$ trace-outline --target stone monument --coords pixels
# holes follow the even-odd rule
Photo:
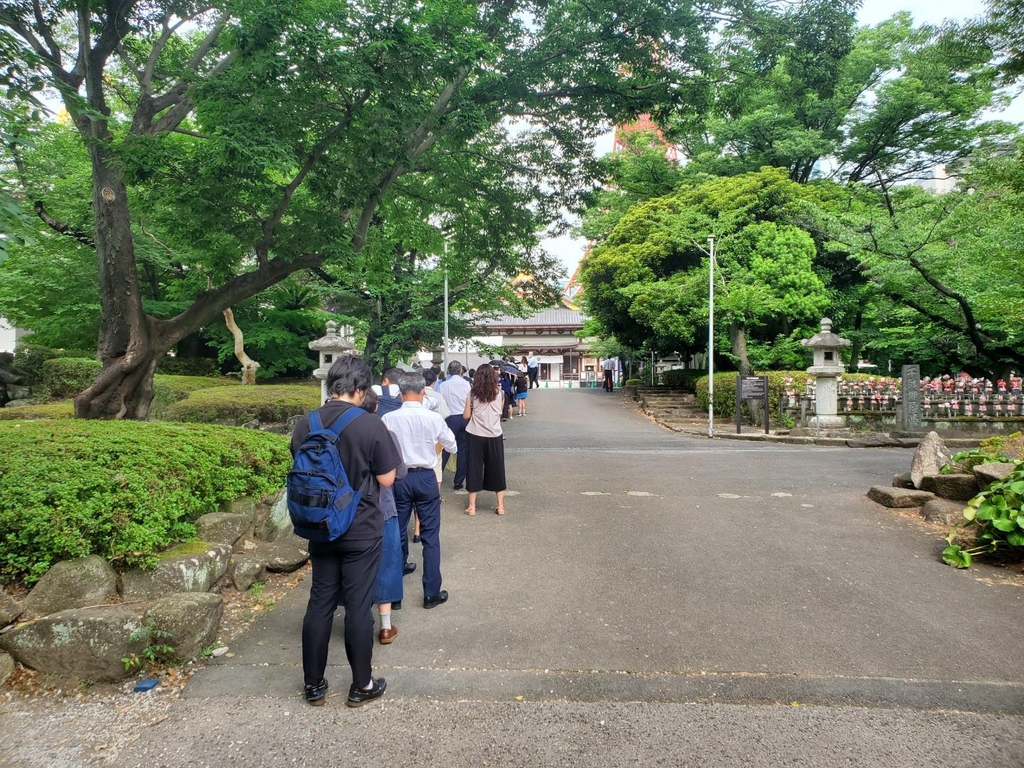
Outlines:
[[[351,340],[353,333],[351,326],[341,326],[339,331],[339,325],[333,321],[328,321],[326,328],[326,335],[308,344],[309,349],[319,352],[319,366],[312,374],[321,381],[321,403],[327,400],[326,378],[330,368],[334,361],[340,356],[355,353],[355,347]]]
[[[815,415],[812,424],[818,428],[835,428],[845,426],[845,419],[837,414],[837,379],[845,370],[839,354],[841,348],[851,346],[851,341],[840,337],[831,331],[832,322],[828,317],[821,320],[821,332],[806,340],[802,340],[800,344],[813,350],[813,365],[806,370],[816,377],[815,392]]]

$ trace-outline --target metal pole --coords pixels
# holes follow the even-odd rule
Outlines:
[[[714,434],[713,412],[714,384],[713,380],[714,370],[713,356],[714,352],[714,268],[715,236],[708,237],[710,246],[709,261],[709,322],[708,345],[708,393],[709,397],[708,412],[708,437],[712,438]]]
[[[446,370],[449,356],[449,284],[447,267],[445,263],[444,271],[444,328],[443,332],[444,338],[443,342],[444,350],[442,366],[442,370]],[[445,262],[447,261],[448,242],[446,235],[444,245],[444,250]]]

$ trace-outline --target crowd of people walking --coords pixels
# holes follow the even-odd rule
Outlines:
[[[381,644],[392,644],[399,634],[391,614],[403,607],[403,577],[416,571],[417,563],[410,559],[410,523],[414,524],[411,543],[422,545],[423,608],[432,609],[446,603],[450,593],[441,586],[441,493],[445,468],[450,470],[453,491],[468,493],[467,515],[476,516],[481,492],[494,493],[496,515],[504,515],[506,484],[503,421],[526,415],[527,392],[536,381],[536,362],[523,357],[519,364],[483,365],[469,372],[457,361],[450,362],[443,376],[436,370],[386,370],[379,385],[372,385],[370,366],[358,356],[342,356],[333,363],[326,378],[327,402],[315,412],[314,425],[334,432],[334,446],[358,502],[354,518],[345,533],[330,541],[309,541],[312,574],[310,595],[302,627],[302,655],[305,699],[313,706],[325,704],[328,686],[325,676],[330,635],[337,607],[344,607],[345,652],[353,675],[345,704],[356,708],[384,694],[386,679],[372,677],[372,656],[375,625],[372,608],[376,604],[381,623],[376,637]],[[298,421],[290,443],[295,455],[311,435],[311,415]],[[365,412],[363,418],[344,417],[352,408]],[[346,425],[340,431],[332,428],[337,422]]]

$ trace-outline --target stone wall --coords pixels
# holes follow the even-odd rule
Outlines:
[[[79,680],[115,682],[134,674],[136,666],[123,660],[140,660],[156,646],[171,646],[174,650],[167,660],[193,658],[214,641],[223,608],[220,592],[229,586],[244,592],[254,583],[265,580],[267,571],[292,571],[308,561],[307,543],[292,532],[282,491],[259,502],[249,498],[238,499],[217,512],[203,516],[195,524],[202,541],[183,543],[160,554],[154,568],[117,571],[101,557],[92,556],[55,564],[23,599],[17,600],[0,590],[0,686],[14,670],[14,661],[43,673]]]

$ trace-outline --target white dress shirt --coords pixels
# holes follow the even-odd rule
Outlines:
[[[471,385],[468,380],[461,376],[449,376],[445,380],[440,392],[448,407],[450,414],[462,414],[464,410],[466,401],[471,389]]]
[[[424,399],[423,404],[429,410],[439,413],[443,418],[447,418],[451,413],[443,397],[437,392],[430,389],[424,389]]]
[[[457,453],[457,446],[453,432],[439,414],[429,410],[420,402],[406,401],[398,411],[391,412],[382,417],[386,426],[397,436],[404,462],[408,468],[432,469],[437,461],[436,443],[440,443],[448,453]]]

